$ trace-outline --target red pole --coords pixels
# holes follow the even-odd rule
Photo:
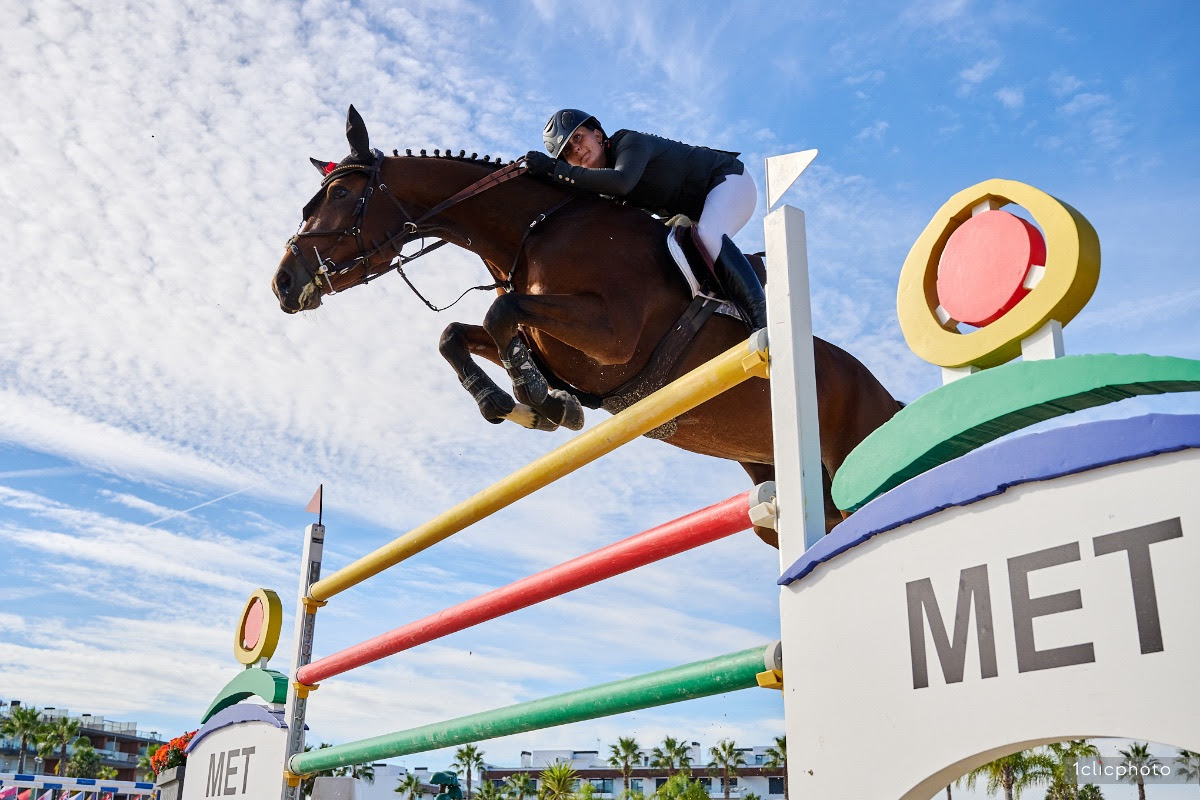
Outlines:
[[[650,529],[390,631],[310,663],[297,672],[297,681],[311,686],[323,679],[464,629],[728,536],[751,527],[749,516],[749,491]]]

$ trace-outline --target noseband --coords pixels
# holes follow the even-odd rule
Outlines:
[[[522,158],[472,184],[415,219],[405,206],[379,178],[384,155],[375,148],[370,164],[347,160],[337,166],[326,175],[319,190],[303,209],[304,220],[308,219],[331,181],[346,174],[364,173],[368,176],[365,187],[357,202],[352,226],[339,230],[299,231],[288,240],[287,247],[316,286],[320,287],[322,278],[330,294],[335,293],[332,276],[344,276],[360,266],[364,276],[343,289],[369,282],[395,268],[403,274],[403,265],[454,240],[468,247],[472,241],[445,227],[422,224],[437,214],[458,203],[521,174],[525,169]],[[399,209],[405,220],[399,233],[389,234],[383,243],[373,242],[369,249],[361,236],[369,202],[377,190]],[[302,239],[317,237],[337,237],[334,247],[347,237],[354,237],[359,253],[348,261],[336,262],[323,256],[314,244],[315,266],[311,266],[301,247]],[[400,250],[413,239],[436,238],[436,242],[406,257]],[[386,250],[389,264],[372,274],[370,261]],[[506,281],[491,286],[474,288],[506,288]]]

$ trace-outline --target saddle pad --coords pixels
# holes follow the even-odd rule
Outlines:
[[[692,298],[703,297],[720,302],[715,312],[741,321],[741,316],[732,303],[713,296],[703,291],[692,266],[682,248],[676,240],[673,226],[667,232],[667,247],[678,269],[688,284]]]

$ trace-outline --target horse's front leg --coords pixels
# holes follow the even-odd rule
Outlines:
[[[599,297],[588,295],[521,295],[510,293],[497,297],[485,316],[484,327],[500,352],[503,364],[512,379],[516,397],[550,419],[572,430],[581,430],[584,420],[582,406],[577,398],[568,392],[552,389],[536,365],[528,348],[517,335],[518,326],[539,330],[580,351],[601,363],[623,363],[629,359],[629,353],[608,352],[623,338],[614,335],[606,306]],[[636,337],[624,337],[636,345]]]
[[[454,322],[444,330],[439,343],[439,351],[455,371],[462,385],[474,398],[483,417],[489,422],[496,424],[508,419],[527,428],[549,431],[557,429],[558,425],[523,403],[518,403],[486,374],[472,356],[476,354],[501,366],[501,358],[494,342],[483,327]]]

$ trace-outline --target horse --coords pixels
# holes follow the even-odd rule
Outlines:
[[[303,222],[275,271],[271,285],[282,311],[292,314],[318,307],[324,296],[365,283],[417,256],[400,255],[405,244],[430,237],[439,241],[416,255],[449,241],[480,256],[498,293],[480,325],[452,322],[443,333],[438,347],[489,423],[510,420],[539,431],[583,427],[583,404],[615,410],[747,339],[742,321],[714,314],[665,362],[654,353],[671,329],[687,327],[692,294],[669,256],[663,222],[639,209],[523,174],[522,165],[451,154],[388,156],[371,148],[365,123],[352,105],[346,121],[351,154],[338,163],[311,160],[325,175],[321,188],[303,209]],[[858,358],[814,336],[819,422],[827,531],[844,518],[829,498],[830,480],[854,446],[899,410],[901,406]],[[769,383],[752,379],[706,402],[650,434],[684,450],[739,462],[755,484],[774,479]],[[513,384],[513,395],[499,388],[472,357],[479,356],[505,368]],[[756,527],[759,538],[777,547],[775,531]],[[649,364],[654,379],[644,380]]]

